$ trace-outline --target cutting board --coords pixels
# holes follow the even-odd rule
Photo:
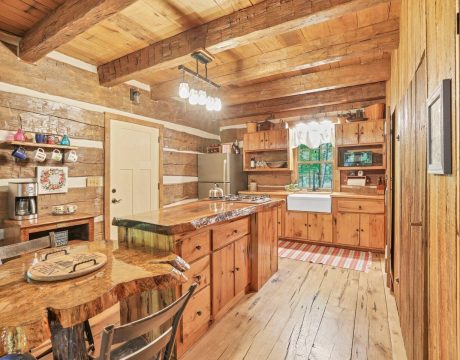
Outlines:
[[[107,256],[98,252],[88,253],[69,254],[55,255],[51,254],[46,260],[31,266],[27,272],[28,278],[37,281],[43,281],[50,282],[75,278],[82,276],[95,271],[103,267],[107,262]]]

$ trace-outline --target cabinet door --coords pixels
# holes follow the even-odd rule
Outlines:
[[[335,145],[343,145],[342,140],[343,142],[342,137],[343,125],[339,124],[336,124],[335,127]]]
[[[278,232],[277,230],[278,237],[282,237],[285,236],[285,228],[286,208],[286,203],[287,199],[286,196],[279,197],[277,196],[272,196],[273,199],[277,199],[286,200],[281,204],[283,205],[278,206],[278,215],[277,213],[278,219],[278,228],[277,226]]]
[[[249,278],[249,265],[250,267],[249,258],[249,236],[244,236],[244,237],[236,241],[234,245],[235,247],[235,294],[239,294],[241,292],[245,290],[250,281]]]
[[[212,291],[212,306],[214,315],[218,313],[234,296],[235,293],[234,288],[234,245],[233,243],[213,253],[212,262],[212,282],[213,286]]]
[[[244,145],[244,150],[257,150],[264,149],[265,145],[265,139],[264,132],[256,132],[252,133],[246,133],[244,136],[244,140],[243,147]]]
[[[286,237],[297,238],[301,238],[308,239],[308,213],[304,212],[287,211],[285,219],[285,233]]]
[[[288,130],[286,129],[282,129],[280,130],[274,130],[265,132],[265,148],[268,149],[286,149],[288,146]]]
[[[385,142],[384,141],[384,121],[367,121],[359,124],[359,144],[381,143]]]
[[[308,239],[312,241],[328,242],[332,242],[332,214],[310,213],[308,215]]]
[[[342,139],[341,144],[344,145],[353,145],[358,144],[359,126],[357,123],[350,123],[346,124],[342,124]]]
[[[359,245],[360,215],[353,213],[337,213],[336,218],[336,224],[335,229],[336,233],[335,242],[340,244],[356,246]]]
[[[377,249],[383,249],[385,244],[385,219],[383,214],[379,215],[371,214],[360,214],[360,246],[372,248]]]

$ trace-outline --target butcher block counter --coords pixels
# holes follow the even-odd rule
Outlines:
[[[192,267],[185,274],[189,281],[177,287],[174,298],[181,296],[194,281],[199,285],[184,313],[176,342],[179,357],[202,336],[212,324],[228,312],[246,293],[259,290],[278,269],[278,209],[284,204],[284,200],[277,199],[261,204],[203,200],[124,218],[115,218],[112,224],[118,226],[119,242],[135,247],[146,247],[160,251],[172,252],[184,259]]]

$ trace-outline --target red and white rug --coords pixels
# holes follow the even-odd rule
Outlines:
[[[368,272],[370,269],[372,261],[372,254],[369,252],[322,246],[282,240],[280,240],[279,243],[278,253],[279,257],[302,261],[315,263],[359,271]]]

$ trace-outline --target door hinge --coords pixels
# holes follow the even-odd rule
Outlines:
[[[457,27],[456,25],[457,34],[460,34],[460,13],[457,13],[457,25],[456,23]]]
[[[160,183],[157,184],[157,189],[160,190]]]

